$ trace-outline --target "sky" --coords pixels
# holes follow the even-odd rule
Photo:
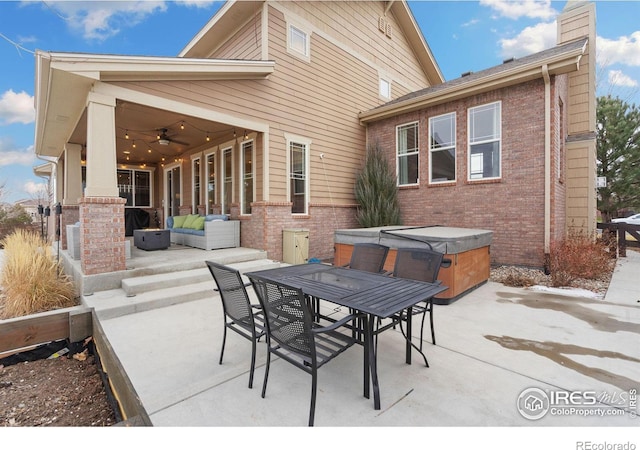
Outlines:
[[[0,186],[4,185],[1,201],[12,203],[19,200],[41,198],[45,180],[34,175],[32,167],[45,163],[36,158],[33,151],[34,123],[35,50],[152,56],[176,56],[223,4],[219,1],[190,0],[180,1],[0,1]],[[442,1],[408,1],[413,14],[446,80],[457,78],[464,72],[477,71],[500,64],[505,59],[534,53],[554,46],[556,35],[555,17],[565,7],[566,1],[534,0],[502,0]],[[616,1],[596,0],[597,58],[597,94],[619,97],[631,104],[640,104],[640,0]]]

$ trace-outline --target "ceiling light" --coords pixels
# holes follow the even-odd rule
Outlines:
[[[161,145],[168,146],[170,142],[168,139],[167,139],[161,138],[163,139],[159,139],[158,142]]]

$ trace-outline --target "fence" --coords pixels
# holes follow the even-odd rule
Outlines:
[[[611,239],[613,243],[617,242],[617,254],[621,257],[626,257],[626,247],[640,247],[640,225],[635,225],[624,223],[598,223],[596,228],[603,230],[603,233],[607,232],[617,236],[615,240]]]

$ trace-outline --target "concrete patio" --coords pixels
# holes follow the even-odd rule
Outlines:
[[[606,298],[575,296],[575,291],[521,289],[488,282],[450,305],[436,306],[434,318],[438,345],[425,344],[430,367],[426,368],[414,351],[413,365],[404,364],[403,339],[399,332],[391,330],[379,336],[378,361],[382,408],[378,412],[362,394],[362,348],[357,346],[320,369],[315,427],[639,427],[638,408],[633,405],[633,392],[640,386],[640,290],[636,282],[640,269],[640,253],[632,251],[619,260]],[[247,387],[251,344],[233,333],[228,334],[224,363],[218,364],[223,323],[221,302],[209,279],[210,293],[204,298],[142,305],[145,295],[128,296],[112,291],[85,296],[82,302],[95,308],[101,325],[155,427],[304,427],[307,422],[310,394],[310,376],[282,361],[273,361],[265,400],[260,396],[266,351],[264,345],[258,345],[258,360],[253,390]],[[560,415],[551,410],[539,420],[526,419],[517,409],[519,395],[528,388],[537,388],[551,394],[562,391],[591,393],[599,398],[586,417],[586,406]],[[230,261],[227,251],[202,252],[196,265],[207,259]],[[171,252],[172,263],[179,265],[181,252]],[[258,269],[242,262],[229,264],[248,270]],[[176,285],[176,295],[189,286]]]

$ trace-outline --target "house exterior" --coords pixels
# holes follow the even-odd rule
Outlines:
[[[526,169],[533,177],[513,176],[518,165],[526,165],[526,151],[512,161],[511,140],[502,141],[501,171],[499,179],[478,181],[466,179],[465,146],[457,143],[455,187],[399,182],[405,222],[418,223],[428,220],[424,213],[430,195],[463,214],[470,203],[478,212],[490,197],[504,199],[505,191],[487,192],[492,185],[502,187],[531,182],[533,186],[507,193],[512,196],[546,187],[544,207],[554,212],[544,215],[545,239],[561,235],[575,217],[583,227],[595,227],[595,159],[590,167],[595,109],[580,103],[594,101],[591,64],[586,66],[587,90],[578,94],[573,83],[585,75],[585,61],[592,62],[595,27],[592,6],[579,6],[583,14],[560,25],[559,66],[551,55],[541,55],[535,75],[516,77],[515,83],[491,84],[490,77],[479,80],[486,88],[468,89],[467,83],[446,82],[405,1],[321,2],[229,1],[175,58],[36,52],[36,155],[52,162],[48,169],[54,189],[54,202],[62,203],[61,245],[65,246],[65,225],[80,222],[81,271],[88,275],[125,269],[125,209],[142,208],[162,227],[168,215],[225,213],[241,221],[241,246],[265,249],[271,259],[282,260],[284,230],[302,228],[309,230],[309,257],[332,258],[334,230],[356,227],[353,185],[363,161],[368,141],[384,141],[394,160],[396,127],[456,110],[458,121],[465,108],[498,102],[508,115],[516,112],[507,105],[535,97],[537,104],[529,122],[501,121],[503,130],[523,140],[533,131],[535,163]],[[564,148],[563,183],[539,184],[539,172],[554,170],[551,162],[545,167],[538,153],[562,159],[551,144]],[[536,264],[540,252],[536,248],[534,257],[507,257],[515,251],[496,248],[496,261]],[[418,148],[420,180],[428,179],[427,147]],[[540,218],[523,224],[538,246]],[[501,226],[485,212],[488,221],[456,222],[457,226]],[[432,104],[419,101],[439,87],[440,101]],[[419,129],[422,144],[427,142],[425,123]],[[463,126],[457,125],[459,143],[465,140]],[[438,223],[452,222],[454,216],[447,212]],[[506,129],[511,126],[533,126],[534,130]],[[521,240],[513,245],[528,247]]]
[[[412,93],[360,114],[361,121],[367,125],[367,142],[383,147],[398,175],[399,195],[404,225],[459,226],[493,230],[491,261],[497,263],[540,267],[545,266],[552,242],[563,239],[568,227],[590,232],[595,231],[596,198],[595,179],[595,95],[594,70],[595,14],[593,4],[569,4],[558,19],[558,43],[556,47],[522,58],[508,60],[497,66]]]

